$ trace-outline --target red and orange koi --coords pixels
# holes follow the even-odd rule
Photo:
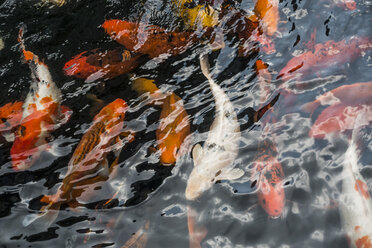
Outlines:
[[[357,6],[356,7],[356,2],[353,0],[333,0],[334,4],[335,4],[345,9],[346,10],[356,10]]]
[[[189,116],[184,108],[182,99],[173,93],[166,95],[168,94],[161,93],[153,82],[155,80],[150,80],[143,78],[140,78],[133,80],[132,88],[141,94],[149,91],[153,98],[157,98],[161,102],[162,110],[160,116],[160,121],[158,129],[156,131],[157,145],[160,152],[160,162],[164,165],[168,165],[175,164],[179,156],[181,155],[179,151],[186,138],[190,133],[190,129]]]
[[[269,216],[273,218],[277,218],[282,215],[285,205],[285,194],[283,186],[284,174],[282,166],[275,156],[277,152],[275,147],[271,142],[265,141],[260,144],[259,152],[256,159],[254,163],[255,167],[255,173],[253,174],[253,178],[258,174],[259,176],[257,184],[258,184],[258,191],[257,193],[259,202],[262,208],[267,212]]]
[[[16,133],[14,142],[10,152],[11,154],[13,168],[16,170],[23,170],[28,168],[36,161],[40,154],[46,148],[43,145],[47,144],[47,139],[50,135],[51,131],[57,128],[68,120],[71,113],[68,108],[61,108],[62,93],[53,81],[47,66],[39,60],[38,56],[29,51],[25,50],[22,38],[23,30],[20,30],[19,39],[25,60],[29,63],[33,80],[30,91],[23,105],[22,119]]]
[[[118,163],[119,155],[125,143],[133,141],[134,137],[134,133],[130,132],[123,132],[125,112],[127,111],[128,107],[125,101],[121,99],[117,99],[105,107],[94,117],[92,126],[86,131],[74,152],[68,166],[68,170],[66,175],[62,182],[62,184],[55,195],[49,196],[44,196],[40,201],[49,204],[43,208],[41,212],[46,212],[49,210],[59,210],[61,204],[66,203],[72,208],[79,206],[81,200],[89,198],[94,192],[96,185],[104,183],[108,179]],[[116,159],[109,164],[108,156],[112,151]],[[120,138],[124,136],[125,141]]]
[[[139,66],[141,63],[141,59],[145,56],[133,54],[129,51],[125,49],[118,49],[106,51],[100,51],[99,49],[95,49],[88,52],[83,52],[77,55],[67,62],[63,68],[64,73],[67,75],[85,79],[90,79],[90,81],[96,80],[102,78],[111,79],[120,75],[128,73]]]
[[[361,115],[365,115],[364,121],[368,122],[372,121],[372,100],[369,93],[372,92],[372,82],[367,82],[365,83],[357,83],[350,85],[345,85],[332,90],[320,96],[313,102],[311,102],[306,104],[301,108],[307,111],[312,112],[321,105],[330,105],[321,112],[310,131],[310,136],[316,138],[322,138],[327,134],[338,132],[342,132],[346,130],[351,130],[355,125],[356,116]],[[359,123],[358,125],[363,125],[363,123]]]
[[[291,59],[283,69],[279,73],[278,78],[289,79],[298,73],[302,77],[311,73],[323,71],[326,68],[338,66],[352,61],[359,57],[363,52],[372,49],[372,41],[370,38],[362,37],[351,37],[350,39],[337,42],[331,40],[324,43],[316,44],[313,51],[309,51],[302,54]]]
[[[113,39],[131,51],[142,54],[147,54],[151,58],[155,58],[162,54],[167,54],[176,55],[185,51],[192,43],[196,41],[196,37],[193,36],[191,32],[173,32],[167,31],[155,25],[139,24],[127,21],[112,19],[114,20],[106,20],[102,26],[111,37]]]

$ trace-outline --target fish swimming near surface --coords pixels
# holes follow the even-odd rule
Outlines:
[[[160,91],[153,82],[153,80],[142,78],[133,79],[132,88],[141,94],[149,92],[154,100],[156,99],[161,105],[160,123],[156,131],[157,147],[160,152],[160,162],[164,165],[176,164],[177,158],[181,155],[180,150],[186,138],[190,133],[190,125],[189,116],[184,107],[182,99],[174,93],[165,94]]]
[[[32,81],[30,89],[23,106],[22,118],[20,124],[17,128],[13,145],[10,152],[11,156],[13,169],[18,170],[25,170],[35,163],[41,152],[46,149],[47,140],[51,132],[66,122],[67,122],[72,112],[66,107],[61,106],[62,97],[62,93],[53,81],[47,66],[32,52],[25,50],[22,38],[23,31],[21,28],[19,36],[19,40],[23,52],[24,58],[29,64],[32,74]]]
[[[201,68],[204,75],[208,80],[215,101],[216,111],[216,115],[209,132],[208,137],[203,146],[199,144],[195,145],[192,151],[194,166],[188,179],[185,194],[187,200],[195,200],[199,197],[206,191],[211,188],[216,181],[224,179],[235,179],[241,177],[244,173],[241,169],[235,168],[231,168],[235,159],[238,154],[240,141],[240,128],[234,108],[226,94],[213,80],[209,72],[209,68],[208,57],[205,55],[201,55],[200,60]]]
[[[197,39],[192,32],[187,31],[181,32],[176,32],[168,31],[158,26],[140,23],[140,24],[127,21],[113,19],[111,20],[106,20],[102,26],[110,37],[126,48],[135,53],[146,54],[151,58],[155,58],[162,54],[167,54],[176,55],[185,51],[192,44],[197,41]]]
[[[324,43],[315,44],[314,51],[308,51],[291,59],[283,69],[279,73],[278,78],[286,80],[291,78],[298,74],[303,77],[312,73],[318,73],[325,69],[343,65],[356,59],[364,52],[372,49],[372,39],[370,38],[354,36],[346,40],[338,41],[338,42],[331,40]]]
[[[136,68],[141,65],[141,63],[145,61],[143,58],[145,57],[144,55],[134,54],[127,50],[122,48],[112,50],[104,51],[97,49],[87,52],[83,52],[77,55],[67,62],[63,68],[64,73],[69,76],[73,76],[91,81],[103,78],[107,79],[111,79],[120,75],[128,73]]]
[[[61,185],[55,194],[50,196],[44,196],[40,201],[48,204],[41,209],[42,215],[46,215],[49,223],[57,217],[61,204],[68,204],[71,209],[80,206],[80,202],[88,199],[95,193],[95,189],[109,179],[110,175],[116,167],[119,157],[120,152],[126,143],[133,141],[134,137],[134,132],[124,132],[124,117],[128,107],[125,101],[121,99],[117,99],[104,107],[94,118],[92,125],[85,133],[75,150],[69,163],[67,173],[63,180]],[[114,158],[113,161],[108,161],[110,156]]]
[[[4,48],[5,44],[4,46],[4,42],[2,38],[0,38],[0,51]]]
[[[43,3],[51,3],[59,7],[63,6],[66,2],[68,0],[42,0]]]
[[[309,133],[311,137],[318,138],[324,138],[325,135],[337,132],[341,132],[353,129],[355,122],[356,116],[361,115],[365,115],[364,119],[367,123],[372,121],[372,99],[370,96],[370,92],[372,92],[372,82],[366,82],[362,83],[357,83],[349,85],[345,85],[332,90],[320,96],[314,101],[306,104],[302,106],[302,109],[309,112],[312,112],[321,105],[330,105],[323,110],[318,116]]]
[[[351,247],[360,248],[372,248],[372,231],[371,227],[372,219],[372,199],[366,183],[360,173],[358,163],[359,159],[359,155],[355,136],[357,136],[360,128],[355,128],[353,131],[351,141],[347,150],[344,156],[342,176],[342,192],[339,197],[339,207],[343,228],[346,234]],[[361,123],[365,115],[358,115],[356,118],[356,123]]]

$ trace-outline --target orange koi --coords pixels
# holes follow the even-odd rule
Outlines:
[[[284,189],[282,183],[284,179],[284,174],[282,166],[275,156],[277,152],[275,146],[267,141],[265,141],[259,151],[257,158],[254,163],[255,167],[255,172],[260,174],[258,181],[258,198],[259,202],[263,209],[267,212],[270,217],[275,218],[279,217],[283,212],[285,205],[285,194]]]
[[[182,99],[173,93],[166,95],[160,92],[152,80],[141,78],[133,80],[132,88],[141,94],[149,91],[154,99],[159,98],[154,95],[159,94],[163,99],[161,101],[162,110],[160,116],[160,121],[158,129],[156,131],[157,145],[160,152],[160,162],[164,165],[169,165],[174,164],[180,155],[179,151],[185,139],[190,133],[190,129],[189,116],[184,108]]]
[[[334,3],[339,6],[345,9],[346,10],[356,10],[357,6],[356,7],[356,2],[353,0],[333,0]]]
[[[169,54],[176,55],[185,51],[191,44],[197,40],[192,34],[191,32],[173,32],[167,31],[155,25],[139,24],[121,20],[113,20],[106,20],[102,26],[111,37],[113,39],[130,50],[139,53],[149,55],[150,58],[155,58],[162,54]]]
[[[309,51],[291,59],[283,69],[279,73],[278,78],[283,78],[284,80],[292,78],[296,74],[300,74],[302,77],[311,73],[323,71],[326,68],[339,66],[352,61],[359,57],[363,52],[372,49],[372,41],[370,38],[362,37],[351,37],[350,39],[337,42],[331,40],[324,43],[316,44],[313,51]]]
[[[67,62],[63,68],[63,70],[66,75],[73,76],[80,78],[94,80],[101,78],[111,79],[120,75],[125,74],[131,71],[136,68],[141,64],[141,58],[145,56],[133,54],[129,51],[125,49],[118,49],[107,51],[100,51],[99,49],[95,49],[88,52],[83,52],[77,55]]]
[[[134,133],[130,132],[123,132],[125,113],[128,107],[125,101],[121,99],[117,99],[105,107],[94,117],[92,126],[86,131],[74,152],[69,163],[67,174],[63,180],[62,184],[55,195],[49,196],[44,196],[40,201],[49,204],[41,209],[45,213],[49,210],[59,210],[61,203],[67,203],[72,209],[80,205],[79,200],[88,198],[93,193],[93,185],[102,183],[109,179],[110,175],[115,168],[118,162],[120,152],[125,143],[120,137],[124,135],[126,142],[131,142],[134,138]],[[108,161],[108,154],[114,152],[115,159],[110,165]]]
[[[71,114],[68,108],[61,108],[62,93],[53,81],[47,66],[39,60],[38,56],[29,51],[25,50],[22,38],[23,31],[21,28],[19,35],[19,39],[25,60],[29,63],[33,80],[30,91],[23,105],[22,119],[16,133],[14,142],[10,152],[11,154],[13,169],[18,170],[23,170],[28,168],[36,161],[40,154],[45,149],[42,145],[47,144],[47,139],[50,135],[51,131],[57,128],[68,120]]]
[[[372,92],[372,82],[367,82],[365,83],[357,83],[350,85],[345,85],[332,90],[320,96],[313,102],[305,104],[302,108],[307,111],[312,112],[321,105],[330,105],[321,112],[310,131],[310,136],[316,138],[323,138],[327,134],[337,132],[342,132],[346,130],[351,130],[355,125],[356,116],[361,115],[365,115],[365,121],[372,122],[372,101],[369,93]],[[359,125],[363,125],[363,123],[359,123]]]
[[[260,26],[263,31],[266,35],[271,36],[276,32],[277,32],[277,27],[280,19],[279,18],[279,4],[278,0],[257,0],[254,9],[254,15],[253,15],[249,17],[252,21],[258,21],[260,22]]]

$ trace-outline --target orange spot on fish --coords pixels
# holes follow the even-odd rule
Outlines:
[[[362,181],[358,179],[357,178],[355,186],[355,190],[361,194],[364,198],[369,199],[371,198],[368,190],[368,187],[365,182]]]
[[[355,226],[354,230],[357,231],[360,229],[360,226]]]
[[[355,244],[357,248],[372,248],[372,245],[370,237],[367,235],[355,241]]]

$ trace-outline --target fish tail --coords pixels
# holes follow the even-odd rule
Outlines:
[[[23,37],[24,31],[24,27],[21,27],[19,31],[18,37],[18,41],[20,44],[24,57],[24,58],[27,62],[30,61],[36,61],[34,62],[38,63],[38,58],[35,54],[30,51],[27,51],[25,48]]]
[[[48,205],[42,207],[39,214],[33,214],[26,216],[22,222],[23,226],[27,226],[32,225],[46,229],[53,223],[58,216],[59,211],[61,203],[57,203],[52,200],[53,196],[43,196],[40,201],[46,203],[48,203]]]

